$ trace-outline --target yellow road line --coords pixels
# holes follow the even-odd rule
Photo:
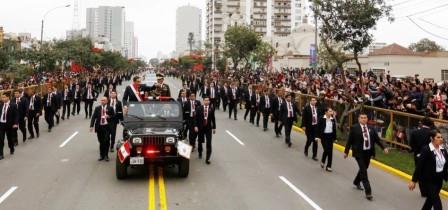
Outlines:
[[[152,166],[150,166],[149,172],[150,176],[149,178],[148,201],[148,209],[151,210],[155,210],[155,191],[154,171],[154,167]]]
[[[165,191],[165,187],[163,173],[163,168],[159,167],[158,170],[158,178],[159,190],[160,206],[160,210],[167,210],[166,195]]]

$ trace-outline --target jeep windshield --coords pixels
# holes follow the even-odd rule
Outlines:
[[[180,105],[176,102],[162,102],[156,101],[158,102],[152,101],[154,102],[146,102],[130,103],[128,107],[128,112],[126,116],[125,114],[126,121],[140,120],[154,120],[158,121],[175,120],[180,120],[182,116],[181,115],[181,110]]]

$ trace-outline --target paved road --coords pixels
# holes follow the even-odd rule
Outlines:
[[[115,177],[114,154],[110,163],[98,162],[98,144],[95,135],[88,132],[88,121],[81,115],[67,121],[63,121],[50,134],[44,129],[39,139],[20,144],[13,158],[7,155],[5,160],[0,161],[0,209],[11,210],[44,210],[153,209],[206,210],[265,210],[350,209],[358,210],[420,209],[424,201],[416,192],[409,192],[405,181],[375,168],[369,170],[374,196],[374,202],[367,201],[362,193],[353,189],[351,183],[357,169],[354,159],[344,160],[342,154],[338,152],[334,153],[333,173],[324,172],[317,163],[304,156],[302,152],[305,137],[297,133],[293,134],[293,147],[288,149],[281,138],[275,138],[272,127],[266,132],[243,121],[243,110],[239,110],[239,121],[229,120],[223,111],[217,111],[217,133],[213,138],[213,146],[212,165],[207,165],[194,154],[191,161],[190,176],[186,179],[178,178],[173,168],[166,168],[162,171],[134,171],[129,179],[119,182]],[[181,82],[168,78],[173,94],[177,94]],[[443,200],[444,206],[448,206],[448,200]],[[123,92],[123,87],[119,87],[119,92]]]

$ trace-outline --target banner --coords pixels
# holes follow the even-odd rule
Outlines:
[[[315,45],[313,44],[311,44],[310,47],[310,67],[317,67],[317,50]]]

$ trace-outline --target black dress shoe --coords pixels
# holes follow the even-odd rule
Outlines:
[[[287,142],[289,149],[291,147],[292,143],[290,142],[288,144]]]
[[[373,196],[371,195],[366,195],[366,199],[370,201],[374,200],[373,199]]]
[[[3,160],[5,158],[2,156],[0,156],[0,160]]]
[[[31,136],[27,139],[31,139],[29,140],[36,138],[33,136]]]
[[[39,136],[41,135],[37,134],[37,138],[41,137]]]
[[[110,148],[110,152],[113,153],[114,152],[114,148]]]
[[[107,162],[110,160],[108,156],[106,156],[105,159],[106,163]]]
[[[307,158],[308,156],[308,152],[306,151],[305,150],[304,154]]]
[[[16,148],[18,146],[18,142],[15,142],[14,145]]]
[[[364,190],[361,186],[360,184],[355,184],[355,189],[362,191]]]
[[[102,157],[97,160],[99,161],[103,161],[105,159]]]
[[[51,129],[47,129],[49,130],[47,131],[51,133]]]
[[[15,150],[13,148],[11,151],[10,149],[10,154],[13,155],[14,155]]]
[[[313,157],[312,160],[317,161],[319,160],[315,157]]]
[[[263,131],[267,131],[268,129],[267,128],[263,128]]]
[[[202,159],[202,154],[199,154],[199,159]]]
[[[212,163],[208,160],[205,161],[207,165],[210,165]]]

